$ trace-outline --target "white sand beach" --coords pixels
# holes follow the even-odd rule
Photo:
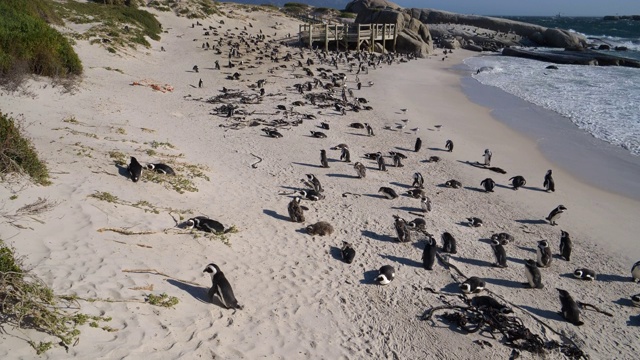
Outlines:
[[[149,48],[116,55],[81,40],[75,46],[86,72],[76,91],[69,94],[45,79],[30,79],[22,92],[0,95],[0,111],[24,117],[28,134],[52,174],[52,185],[43,188],[20,180],[2,183],[0,211],[9,214],[41,197],[56,205],[47,213],[19,219],[20,228],[0,218],[0,235],[56,293],[111,300],[80,303],[82,312],[111,317],[115,333],[83,326],[79,343],[67,350],[57,346],[39,357],[50,359],[196,359],[457,359],[508,358],[512,350],[487,334],[462,334],[437,316],[431,321],[419,320],[427,309],[447,303],[463,304],[458,298],[434,294],[426,288],[459,294],[459,275],[437,263],[431,272],[422,268],[423,236],[414,234],[412,243],[396,243],[393,214],[413,221],[421,201],[403,195],[393,200],[382,199],[377,190],[386,185],[401,194],[411,187],[413,173],[421,172],[434,209],[425,215],[426,229],[439,243],[442,232],[449,232],[457,239],[458,251],[449,261],[466,275],[484,278],[488,289],[515,306],[514,314],[545,341],[562,339],[534,319],[532,315],[573,340],[592,358],[633,359],[640,347],[638,309],[631,306],[630,296],[640,292],[639,285],[631,281],[630,266],[640,259],[638,245],[640,202],[584,184],[543,156],[534,140],[494,119],[489,109],[471,102],[462,91],[463,70],[454,66],[475,53],[458,50],[442,62],[441,49],[431,58],[380,66],[358,76],[364,85],[360,91],[348,66],[321,64],[311,50],[278,46],[279,63],[270,62],[269,52],[290,34],[295,37],[299,22],[276,12],[256,12],[231,4],[221,4],[227,16],[213,16],[192,28],[194,21],[155,11],[166,33]],[[311,57],[316,78],[324,68],[347,74],[346,86],[374,109],[340,115],[333,107],[319,109],[297,92],[293,85],[313,81],[297,63]],[[195,176],[191,179],[197,191],[180,193],[162,184],[143,179],[135,184],[113,160],[117,153],[136,157],[141,163],[168,162],[185,173],[197,167],[208,178]],[[557,255],[561,229],[571,234],[574,246],[571,262],[555,257],[550,267],[541,269],[545,289],[525,289],[524,259],[536,259],[536,243],[546,238]],[[49,335],[4,327],[0,337],[1,359],[31,359],[37,356],[26,340],[50,341]],[[212,261],[221,267],[244,309],[231,311],[206,299],[211,280],[203,270]],[[326,199],[306,202],[305,223],[290,222],[286,209],[293,191],[304,189],[305,174],[314,174],[321,181]],[[264,100],[257,104],[240,104],[234,119],[214,113],[219,105],[206,102],[226,89],[258,95],[258,90],[249,86],[266,79]],[[275,107],[305,100],[295,111],[317,117],[279,129],[283,138],[266,137],[259,126],[231,127],[235,122],[293,120]],[[225,235],[230,243],[174,228],[177,222],[201,214],[239,230]],[[561,319],[557,288],[566,289],[576,299],[613,313],[612,318],[593,311],[582,311],[583,326],[577,327]],[[274,43],[252,45],[254,52],[243,46],[235,68],[227,68],[228,40],[236,41],[242,31],[255,37],[261,30]],[[500,231],[512,234],[516,241],[506,246],[509,268],[496,268],[489,238]],[[375,162],[361,156],[374,152],[398,151],[408,155],[403,167],[378,171]],[[149,293],[176,296],[180,302],[171,309],[139,303]],[[466,164],[481,160],[486,147],[493,151],[492,165],[507,170],[503,175]],[[382,265],[393,265],[397,278],[385,287],[372,281]],[[325,220],[336,229],[331,236],[309,236],[304,227]],[[339,259],[343,240],[353,244],[357,253],[352,265]],[[569,208],[555,227],[543,219],[560,203]],[[598,272],[597,281],[576,280],[571,273],[581,266]],[[549,194],[541,187],[546,170],[553,169],[557,190]],[[329,148],[342,143],[349,144],[352,163],[339,162],[340,151]],[[527,187],[514,191],[507,180],[517,174],[526,177]],[[495,192],[485,193],[479,183],[490,176],[497,184]],[[352,165],[358,160],[368,168],[366,178],[358,179]],[[376,136],[348,126],[354,122],[370,123]],[[204,41],[217,45],[222,36],[221,55],[201,47]],[[118,197],[114,203],[90,196],[100,191]],[[164,92],[132,83],[168,85],[173,90]],[[467,227],[468,216],[484,219],[484,227]],[[464,188],[453,189],[442,186],[448,179],[459,179]],[[321,149],[328,151],[329,168],[320,167]],[[152,234],[126,235],[105,229],[114,228]],[[416,136],[424,140],[421,151],[413,152]],[[309,131],[324,131],[328,138],[312,138]],[[454,141],[454,152],[443,151],[447,139]],[[565,358],[555,349],[546,358]],[[219,35],[202,35],[212,25]],[[521,359],[539,358],[523,350]],[[331,130],[320,130],[320,122],[328,122]],[[424,162],[431,156],[441,157],[440,162]],[[240,80],[226,79],[237,70]],[[214,70],[214,60],[219,60],[222,70]],[[293,61],[281,60],[290,51]]]

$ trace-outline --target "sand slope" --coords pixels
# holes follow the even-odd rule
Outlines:
[[[539,191],[546,168],[553,167],[536,152],[534,143],[492,120],[489,111],[469,102],[460,91],[459,74],[449,68],[470,54],[460,52],[441,62],[440,57],[383,67],[360,76],[365,87],[355,95],[368,99],[374,110],[342,115],[332,110],[306,105],[295,111],[316,115],[319,120],[306,120],[299,126],[281,130],[283,139],[266,138],[257,126],[234,130],[218,126],[233,121],[210,113],[216,106],[204,100],[220,94],[222,87],[252,91],[247,86],[265,78],[267,95],[261,104],[240,105],[254,114],[246,118],[271,120],[285,117],[275,106],[303,99],[291,86],[308,80],[300,67],[292,71],[291,62],[271,63],[267,55],[260,66],[251,54],[239,81],[224,79],[239,69],[212,70],[214,59],[226,65],[228,47],[222,45],[222,56],[201,49],[201,43],[218,39],[204,37],[202,27],[190,28],[192,21],[158,13],[166,33],[152,48],[117,57],[80,41],[76,46],[87,72],[76,94],[64,94],[45,81],[29,81],[27,94],[2,94],[0,108],[26,117],[29,132],[55,178],[47,188],[9,184],[0,188],[0,198],[6,199],[16,190],[19,198],[4,202],[4,211],[10,212],[43,196],[58,206],[37,218],[44,223],[21,219],[24,230],[0,222],[0,233],[57,293],[122,300],[141,299],[148,291],[131,289],[153,285],[153,293],[168,293],[181,301],[173,310],[137,303],[82,302],[82,311],[113,317],[113,333],[85,327],[80,342],[68,352],[58,347],[43,355],[49,358],[183,358],[214,357],[218,359],[363,358],[507,358],[511,349],[478,334],[463,336],[438,320],[435,324],[418,320],[426,308],[443,304],[439,297],[424,289],[459,292],[450,272],[438,264],[432,272],[422,269],[420,260],[424,243],[414,236],[414,244],[396,244],[392,215],[415,218],[406,211],[419,211],[419,200],[403,196],[394,200],[381,199],[376,190],[388,185],[400,192],[410,187],[415,170],[425,175],[425,187],[435,209],[425,217],[428,231],[437,237],[446,230],[457,238],[459,251],[450,261],[468,275],[486,278],[488,288],[575,339],[591,357],[633,358],[637,346],[637,310],[630,307],[628,297],[639,289],[628,280],[635,253],[628,251],[640,225],[632,221],[639,204],[584,186],[554,167],[558,190],[554,195]],[[209,177],[192,179],[199,191],[182,194],[151,182],[132,183],[108,154],[116,151],[144,162],[172,160],[197,165]],[[260,29],[274,40],[297,32],[297,23],[273,13],[241,12],[236,9],[227,18],[213,17],[202,24],[216,26],[224,18],[220,34],[258,33]],[[576,247],[571,264],[555,258],[550,269],[542,269],[545,290],[523,290],[523,259],[535,258],[535,242],[548,238],[556,254],[561,228],[572,233]],[[216,239],[161,231],[174,226],[176,216],[206,215],[240,231],[229,235],[231,247]],[[210,261],[219,265],[229,279],[244,310],[228,311],[205,300],[210,280],[202,271]],[[306,202],[305,224],[290,223],[286,208],[291,196],[281,195],[304,187],[300,180],[312,172],[324,184],[326,200]],[[567,289],[575,298],[614,312],[614,318],[591,312],[582,312],[586,325],[578,328],[563,321],[556,313],[560,308],[556,287]],[[508,247],[509,269],[492,268],[493,256],[487,240],[493,232],[512,232],[517,241]],[[31,358],[35,354],[18,331],[6,329],[0,349],[2,358]],[[373,161],[360,158],[364,153],[394,150],[408,155],[403,168],[388,167],[388,172],[377,171]],[[366,179],[357,179],[351,164],[338,162],[339,153],[328,148],[343,142],[350,145],[352,161],[362,161],[368,168]],[[463,161],[479,161],[486,146],[494,151],[494,164],[509,170],[503,176],[467,165]],[[158,213],[88,197],[97,192],[109,192],[128,204],[146,201],[158,208]],[[395,266],[399,277],[386,288],[372,284],[378,268],[386,263]],[[321,220],[330,222],[337,231],[330,237],[312,237],[304,233],[304,226]],[[575,267],[589,267],[601,274],[598,281],[586,284],[570,277]],[[570,209],[555,228],[540,221],[561,202]],[[357,253],[355,262],[349,266],[338,259],[342,240],[354,243]],[[504,187],[509,176],[524,174],[531,188],[515,191]],[[559,339],[518,309],[516,313],[535,332]],[[164,93],[130,83],[145,81],[173,86],[174,91]],[[500,186],[491,195],[479,191],[481,179],[492,177]],[[363,130],[347,128],[350,122],[370,122],[377,136],[368,138]],[[109,227],[158,233],[130,236],[96,230]],[[322,120],[330,123],[327,140],[309,137]],[[471,215],[485,219],[485,228],[470,228],[462,223]],[[171,280],[155,274],[122,272],[133,269],[153,269],[176,278]],[[451,189],[440,186],[452,177],[461,181],[465,189]],[[320,168],[320,149],[327,149],[331,168]],[[425,141],[419,155],[411,152],[417,135]],[[442,152],[446,139],[455,140],[454,153]],[[494,347],[481,347],[472,341],[480,338],[490,341]],[[355,74],[348,74],[347,87],[355,89]],[[432,155],[441,156],[441,163],[424,163]],[[407,127],[401,131],[394,128],[408,118]],[[279,56],[298,51],[281,47]],[[35,341],[48,337],[28,332]],[[515,145],[526,147],[514,156]],[[78,122],[63,122],[73,116]]]

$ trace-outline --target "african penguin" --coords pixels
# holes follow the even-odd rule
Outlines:
[[[194,228],[201,231],[213,233],[225,233],[230,231],[231,229],[227,229],[219,222],[215,220],[208,218],[204,216],[197,216],[187,220],[186,223],[186,229],[192,229]]]
[[[561,302],[561,310],[560,314],[562,315],[564,319],[576,326],[580,326],[584,324],[580,319],[580,311],[576,303],[569,293],[565,290],[557,288],[559,293],[559,297]]]
[[[307,233],[312,236],[317,235],[321,236],[330,235],[334,232],[334,228],[328,222],[322,221],[320,221],[316,223],[308,226],[306,228]]]
[[[495,181],[490,178],[486,178],[479,184],[482,186],[484,186],[485,191],[488,192],[493,192],[493,190],[495,186]]]
[[[326,150],[322,149],[321,152],[321,166],[324,168],[329,168],[328,160],[327,159]]]
[[[392,188],[386,187],[380,187],[378,191],[380,193],[386,198],[392,200],[390,199],[394,199],[398,198],[398,194]]]
[[[341,252],[342,258],[347,264],[351,264],[355,258],[356,252],[355,250],[349,242],[343,241],[343,245],[341,249]]]
[[[527,281],[524,285],[530,288],[534,288],[541,289],[545,287],[542,283],[542,279],[540,271],[537,266],[536,262],[532,259],[528,259],[525,263],[525,273]]]
[[[349,149],[345,147],[346,148],[342,148],[341,151],[340,160],[349,163],[351,162],[350,157],[350,153]]]
[[[327,135],[322,132],[316,131],[310,131],[311,135],[311,137],[318,138],[327,138]]]
[[[314,190],[315,191],[319,193],[323,192],[324,191],[319,180],[315,175],[311,174],[306,174],[306,176],[309,182],[311,183]]]
[[[633,265],[631,269],[632,279],[634,282],[638,282],[636,281],[640,280],[640,260]]]
[[[539,241],[536,249],[537,257],[537,267],[549,267],[552,261],[552,254],[551,249],[547,240]]]
[[[512,242],[514,242],[514,237],[511,235],[507,233],[496,233],[491,235],[491,240],[495,240],[499,242],[502,246],[507,245]]]
[[[406,193],[409,196],[416,199],[420,199],[424,197],[425,197],[425,191],[419,188],[415,188],[413,189],[407,190]]]
[[[417,218],[407,223],[407,227],[412,230],[421,231],[425,230],[426,228],[426,221],[422,218]]]
[[[351,123],[349,126],[349,127],[359,129],[364,129],[365,127],[365,125],[361,123]]]
[[[492,153],[489,149],[485,149],[483,156],[484,156],[484,165],[486,166],[490,166],[491,163]]]
[[[526,185],[526,181],[524,177],[519,175],[517,176],[515,176],[509,179],[512,183],[513,190],[517,190],[521,187],[525,185]]]
[[[423,189],[424,187],[424,179],[421,173],[417,172],[413,174],[413,180],[412,187],[417,188]]]
[[[312,201],[318,201],[324,199],[325,197],[324,195],[316,191],[311,189],[306,189],[308,190],[302,190],[298,191],[298,192],[304,199]]]
[[[552,210],[546,219],[550,222],[550,224],[554,226],[557,225],[556,222],[561,216],[562,213],[568,209],[563,205],[559,205],[558,207]]]
[[[373,129],[368,123],[366,123],[364,124],[367,131],[368,136],[375,136]]]
[[[454,179],[452,179],[445,182],[445,186],[451,188],[457,189],[462,187],[462,183]]]
[[[570,262],[570,258],[572,249],[572,241],[568,232],[565,231],[561,231],[560,248],[560,254],[563,259]]]
[[[366,177],[366,168],[362,163],[358,162],[357,161],[354,165],[354,168],[356,171],[359,179],[360,177],[361,179]]]
[[[419,152],[421,148],[422,144],[422,140],[419,138],[417,138],[415,143],[414,152]]]
[[[129,165],[128,165],[127,169],[131,179],[133,182],[137,182],[140,178],[142,173],[143,168],[141,164],[139,163],[135,157],[131,156]]]
[[[421,208],[423,212],[430,212],[432,208],[431,203],[431,201],[429,197],[422,197],[421,200]]]
[[[495,259],[495,263],[491,265],[495,267],[505,268],[508,267],[507,260],[506,251],[500,240],[496,238],[491,240],[491,245],[494,255]]]
[[[425,240],[425,246],[422,257],[423,265],[424,269],[428,270],[432,270],[435,263],[436,254],[437,250],[437,244],[435,240],[432,235],[428,234]]]
[[[394,167],[403,167],[405,166],[401,163],[401,159],[402,159],[397,153],[393,156]]]
[[[211,302],[215,294],[219,299],[227,309],[241,309],[243,308],[238,302],[234,295],[231,285],[221,270],[216,264],[211,263],[206,266],[206,268],[202,271],[210,274],[212,281],[212,286],[208,292],[208,296]]]
[[[277,138],[282,138],[283,136],[281,133],[274,129],[266,128],[262,129],[262,130],[268,137]]]
[[[377,158],[376,158],[378,166],[378,170],[383,171],[387,171],[386,168],[386,166],[384,158],[381,153],[378,153]]]
[[[513,313],[513,310],[505,305],[500,304],[497,300],[489,296],[477,296],[471,299],[471,304],[479,309],[488,308],[493,309],[503,314],[508,314]]]
[[[639,307],[640,307],[640,294],[637,294],[632,296],[631,295],[631,299],[634,306]]]
[[[395,227],[398,242],[411,242],[411,234],[407,225],[407,221],[399,217],[395,217],[394,227]]]
[[[462,292],[466,294],[473,293],[478,293],[485,289],[486,284],[484,280],[480,278],[473,276],[474,277],[470,277],[460,285],[460,288]]]
[[[453,235],[448,232],[444,232],[441,236],[441,239],[443,243],[442,250],[442,251],[446,253],[455,254],[457,253],[456,240],[453,236]]]
[[[151,163],[146,165],[146,169],[152,170],[158,173],[170,175],[175,175],[175,173],[173,169],[168,165],[161,163],[157,163],[155,164]]]
[[[395,270],[392,266],[388,265],[383,265],[379,270],[379,274],[375,279],[376,282],[381,285],[386,285],[390,283],[395,277]]]
[[[289,203],[288,207],[288,211],[290,218],[292,222],[304,222],[305,220],[303,210],[301,206],[300,205],[301,197],[297,196]]]
[[[552,169],[548,170],[544,178],[544,180],[543,185],[547,192],[554,192],[555,190],[555,184],[552,175]]]
[[[588,280],[592,281],[596,279],[596,272],[592,270],[583,268],[580,268],[575,270],[573,274],[576,278],[584,280]]]
[[[467,218],[468,224],[468,226],[473,227],[479,227],[483,225],[483,221],[480,219],[476,217],[469,217],[471,218]]]
[[[452,152],[454,147],[454,145],[452,141],[451,140],[447,140],[445,146],[448,152]]]

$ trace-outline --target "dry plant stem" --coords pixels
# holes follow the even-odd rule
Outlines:
[[[154,269],[125,269],[121,271],[123,272],[130,273],[146,273],[158,275],[171,279],[179,281],[185,283],[197,286],[201,285],[190,281],[179,279],[158,271]]]

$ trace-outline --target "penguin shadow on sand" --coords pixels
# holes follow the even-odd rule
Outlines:
[[[310,167],[317,168],[324,168],[321,165],[317,164],[313,164],[297,162],[291,162],[291,164],[297,165]]]
[[[278,220],[289,221],[290,221],[290,218],[287,216],[279,214],[275,211],[273,210],[263,209],[263,213],[274,218]]]
[[[330,246],[330,248],[329,252],[333,259],[342,261],[342,252],[341,248],[334,246]]]
[[[422,212],[422,209],[417,207],[402,206],[400,207],[392,207],[392,209],[397,210],[405,211],[410,212]]]
[[[345,134],[351,135],[367,137],[371,137],[366,133],[359,133],[349,132]]]
[[[336,173],[332,173],[330,174],[326,174],[327,177],[339,178],[356,179],[359,177],[355,175]]]
[[[479,239],[478,240],[478,241],[489,245],[491,244],[491,239],[489,238],[481,238]]]
[[[482,267],[492,267],[492,263],[489,262],[484,260],[479,259],[467,258],[459,256],[451,256],[451,259],[457,262],[470,265]]]
[[[495,186],[497,188],[501,188],[508,189],[512,190],[513,188],[514,187],[502,184],[496,183]]]
[[[361,194],[364,196],[380,199],[383,199],[388,200],[385,196],[378,193],[374,193],[376,194]]]
[[[459,284],[455,282],[452,282],[448,284],[440,289],[440,292],[451,294],[460,294],[460,289]]]
[[[463,186],[464,189],[473,191],[482,193],[486,193],[487,192],[483,189],[475,187],[467,186]],[[446,187],[445,185],[444,187]]]
[[[524,289],[526,285],[523,285],[523,283],[515,281],[505,279],[491,278],[485,278],[487,277],[483,278],[487,284],[491,284],[497,286],[505,287],[507,288]]]
[[[415,152],[415,149],[413,148],[396,147],[395,147],[395,149],[400,150],[398,151],[414,152]]]
[[[400,264],[409,266],[422,268],[423,264],[422,263],[412,259],[401,257],[391,255],[387,255],[379,254],[379,256],[387,260],[389,260]]]
[[[428,147],[428,150],[435,151],[447,152],[447,149],[443,148],[434,147],[430,147],[429,149]]]
[[[536,249],[534,248],[527,247],[519,245],[516,245],[515,247],[521,250],[529,252],[536,253]]]
[[[518,219],[520,220],[515,220],[517,223],[533,225],[538,224],[545,224],[549,223],[545,220],[541,219]]]
[[[596,281],[609,282],[618,282],[631,283],[632,281],[630,276],[623,276],[616,274],[597,274],[596,277]]]
[[[629,319],[626,324],[628,326],[633,326],[637,327],[640,326],[640,315],[635,315],[637,316],[630,316]]]
[[[122,165],[118,163],[114,163],[114,166],[117,167],[118,171],[118,174],[128,179],[130,179],[130,175],[128,171],[128,166],[126,165]]]
[[[539,317],[544,318],[549,320],[564,321],[562,317],[559,312],[550,310],[541,309],[526,305],[517,305],[521,308],[526,310],[535,315]]]
[[[395,186],[403,188],[408,189],[412,188],[412,186],[408,184],[405,184],[397,182],[390,182],[390,184]]]
[[[365,271],[363,275],[363,279],[360,280],[360,283],[363,284],[376,285],[376,284],[375,280],[379,273],[379,270],[367,270],[369,271]]]
[[[200,302],[209,303],[208,294],[209,288],[197,286],[177,280],[173,279],[167,279],[166,281],[170,284],[186,292],[194,298]],[[216,297],[213,297],[213,303],[219,306],[225,307]]]
[[[527,186],[523,186],[520,188],[533,191],[543,192],[547,192],[546,189],[541,188],[537,187]]]
[[[507,261],[516,263],[522,265],[524,265],[526,263],[525,260],[518,258],[511,257],[507,256]]]
[[[379,234],[369,230],[362,230],[361,232],[362,236],[376,240],[386,242],[395,242],[395,238],[391,236],[384,234]]]

